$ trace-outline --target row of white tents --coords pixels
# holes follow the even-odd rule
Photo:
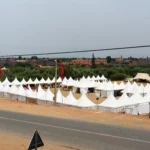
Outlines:
[[[119,99],[117,99],[111,94],[105,101],[100,104],[99,103],[98,109],[112,112],[119,112],[121,111],[122,113],[122,110],[127,113],[132,114],[138,115],[139,114],[148,114],[150,111],[150,93],[145,95],[143,98],[140,94],[136,93],[134,94],[130,97],[129,98],[125,92]]]
[[[18,88],[16,85],[12,85],[11,88],[9,85],[3,86],[1,83],[0,85],[0,97],[11,99],[13,100],[26,101],[27,98],[31,98],[36,100],[38,104],[50,104],[54,102],[53,100],[54,96],[54,95],[49,88],[46,91],[42,89],[42,88],[39,84],[37,91],[36,90],[32,90],[30,86],[28,86],[28,89],[24,88],[21,84]],[[67,97],[65,97],[61,94],[60,90],[58,90],[56,98],[56,102],[61,105],[67,105],[79,107],[92,107],[96,105],[91,101],[88,98],[85,94],[82,95],[79,100],[76,100],[72,94],[71,90]]]
[[[21,81],[21,82],[16,78],[11,82],[9,81],[7,77],[6,77],[4,81],[1,83],[4,85],[18,85],[33,84],[51,84],[55,83],[55,77],[51,80],[52,79],[48,78],[46,80],[43,78],[40,80],[37,79],[37,78],[33,81],[31,78],[27,81],[25,81],[24,77]],[[88,76],[86,79],[84,76],[80,79],[80,81],[84,80],[91,81],[107,81],[107,80],[104,76],[103,74],[101,78],[99,75],[97,77],[93,76],[92,77]],[[57,83],[61,83],[63,82],[63,84],[61,85],[67,84],[68,84],[68,82],[70,87],[70,83],[72,85],[72,83],[76,80],[71,79],[73,78],[71,76],[68,80],[66,77],[63,79],[63,81],[62,80],[60,76],[56,81]],[[68,86],[68,85],[65,85],[67,86]]]
[[[119,85],[117,82],[111,83],[113,82],[109,81],[108,82],[104,80],[104,82],[96,81],[92,80],[88,80],[83,77],[78,81],[79,80],[74,80],[70,77],[69,79],[64,78],[63,82],[62,80],[61,82],[61,78],[59,78],[57,79],[57,83],[60,83],[62,87],[65,86],[69,86],[73,87],[73,92],[76,92],[78,87],[80,89],[80,93],[82,94],[84,93],[88,93],[89,89],[91,88],[95,89],[95,92],[97,96],[106,97],[108,97],[111,93],[114,94],[114,92],[120,90],[124,93],[126,93],[130,96],[135,93],[137,93],[141,94],[141,95],[146,93],[150,93],[150,85],[149,83],[145,86],[144,87],[142,83],[139,87],[135,81],[132,85],[129,81],[127,84],[124,84],[124,82],[121,82]],[[51,84],[55,82],[55,78],[52,80],[49,79],[49,77],[46,81],[42,78],[39,82],[36,78],[33,82],[31,78],[27,81],[27,82],[23,79],[20,83],[16,77],[13,82],[9,82],[9,81],[7,78],[1,83],[3,86],[8,85],[18,85],[35,84]],[[103,76],[102,76],[103,78],[105,77]]]
[[[114,111],[118,112],[122,111],[122,109],[126,112],[132,114],[138,114],[149,113],[150,93],[146,94],[145,96],[141,96],[140,93],[135,93],[130,97],[125,93],[118,99],[116,99],[111,93],[109,96],[105,101],[100,104],[96,104],[91,101],[86,95],[85,93],[81,95],[81,97],[77,100],[73,95],[71,91],[69,93],[67,97],[64,97],[61,92],[62,91],[58,90],[56,98],[56,102],[60,105],[66,105],[75,107],[86,108],[96,109],[108,111]],[[28,86],[28,89],[24,88],[21,84],[20,86],[13,85],[10,87],[9,85],[3,86],[1,83],[0,86],[0,97],[4,97],[5,98],[18,100],[22,101],[26,101],[26,98],[32,98],[36,100],[38,104],[52,104],[53,102],[54,95],[53,94],[49,88],[47,90],[43,90],[41,86],[39,84],[37,91],[30,88],[30,86]]]

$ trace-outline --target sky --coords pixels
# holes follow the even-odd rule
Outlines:
[[[91,49],[96,49],[143,45],[150,45],[150,0],[123,0],[125,1],[117,0],[0,0],[0,55],[17,54],[17,55],[35,53],[42,53],[66,51],[71,51]],[[104,57],[108,56],[117,57],[123,56],[124,57],[150,57],[150,48],[141,48],[141,49],[113,51],[94,52],[95,57]],[[53,56],[51,55],[46,57],[92,57],[92,52],[84,53],[68,54]]]

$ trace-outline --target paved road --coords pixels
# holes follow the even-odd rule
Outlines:
[[[102,150],[150,150],[150,131],[132,129],[116,126],[100,124],[89,123],[87,122],[76,121],[61,119],[51,117],[47,117],[32,115],[25,114],[21,113],[17,113],[5,111],[0,111],[0,130],[1,130],[14,133],[23,136],[30,138],[32,137],[33,132],[37,129],[43,138],[51,143],[52,142],[56,142],[56,140],[58,144],[67,146],[72,147],[76,149],[81,149]]]

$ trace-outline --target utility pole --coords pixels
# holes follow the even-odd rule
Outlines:
[[[54,95],[54,106],[56,106],[56,99],[57,87],[57,59],[56,57],[55,64],[55,82]]]

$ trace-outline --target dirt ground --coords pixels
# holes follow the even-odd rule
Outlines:
[[[25,137],[20,136],[11,134],[9,133],[0,133],[0,149],[3,150],[27,150],[28,147],[30,143],[31,139],[29,139]],[[70,150],[70,148],[64,147],[60,145],[49,144],[48,142],[44,142],[44,146],[40,148],[37,149],[40,150]]]

